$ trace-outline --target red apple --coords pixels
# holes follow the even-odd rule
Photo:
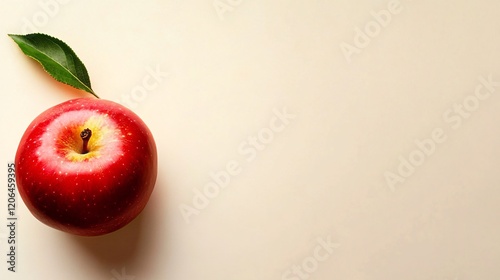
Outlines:
[[[157,154],[155,142],[149,129],[137,115],[122,105],[113,102],[95,98],[78,98],[57,105],[40,114],[30,125],[21,139],[15,159],[17,184],[20,195],[30,211],[40,221],[54,228],[77,235],[92,236],[106,234],[121,228],[133,220],[143,210],[149,199],[155,184],[157,173]]]

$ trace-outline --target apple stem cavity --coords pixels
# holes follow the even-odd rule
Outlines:
[[[83,144],[81,153],[83,154],[87,154],[89,152],[88,148],[88,144],[89,140],[90,139],[92,135],[92,131],[88,128],[85,128],[80,134],[81,139],[83,140]]]

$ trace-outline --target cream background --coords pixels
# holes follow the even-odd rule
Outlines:
[[[155,134],[159,152],[160,173],[154,195],[141,217],[121,231],[101,238],[78,238],[53,230],[36,221],[19,200],[18,209],[18,273],[9,273],[4,262],[0,267],[0,279],[112,279],[123,270],[137,279],[280,279],[287,270],[313,255],[318,238],[330,236],[340,246],[310,274],[310,279],[376,280],[389,279],[422,280],[491,280],[500,278],[500,228],[498,217],[500,210],[500,128],[500,96],[494,92],[455,130],[441,115],[473,94],[481,76],[500,81],[499,1],[400,1],[401,11],[348,62],[340,47],[343,42],[353,45],[357,26],[362,29],[374,19],[370,12],[386,9],[390,1],[345,0],[339,1],[292,1],[232,0],[233,8],[219,17],[211,1],[61,1],[46,14],[39,1],[1,0],[0,19],[0,67],[2,96],[0,162],[13,161],[19,139],[30,121],[49,106],[86,94],[55,83],[38,65],[23,55],[6,33],[25,33],[27,20],[33,23],[38,31],[56,36],[69,44],[86,64],[95,91],[104,99],[121,101],[156,67],[168,74],[134,109]],[[211,180],[209,174],[221,170],[233,159],[243,169],[188,225],[179,210],[180,204],[191,204],[194,189],[201,190]],[[386,171],[397,172],[400,156],[406,157],[417,149],[414,140],[430,138],[433,130],[441,128],[447,137],[414,173],[392,192],[383,176]],[[268,126],[274,111],[285,108],[297,117],[248,163],[237,147]],[[5,224],[7,190],[0,191],[0,216]],[[6,227],[0,227],[1,255],[6,256]],[[2,182],[6,182],[6,167],[2,167]]]

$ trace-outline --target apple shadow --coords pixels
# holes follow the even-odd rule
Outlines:
[[[166,238],[162,238],[160,231],[161,224],[165,223],[166,216],[164,212],[165,208],[160,207],[164,205],[165,195],[165,186],[159,176],[157,183],[149,201],[145,208],[139,216],[123,228],[111,233],[102,236],[90,237],[71,235],[63,233],[75,246],[75,250],[84,255],[88,262],[93,262],[95,266],[100,267],[104,275],[111,275],[112,270],[119,272],[124,268],[128,271],[140,272],[141,271],[155,269],[150,267],[143,267],[155,263],[147,261],[147,258],[155,257],[155,253],[157,253],[159,244],[164,245]]]
[[[143,211],[131,222],[123,228],[111,233],[102,236],[88,237],[73,235],[57,231],[62,239],[67,239],[72,247],[71,249],[82,256],[90,263],[99,268],[104,275],[108,275],[112,278],[111,271],[115,270],[120,274],[122,269],[139,272],[151,267],[144,267],[150,265],[154,262],[148,262],[145,256],[154,257],[158,249],[158,244],[164,245],[166,238],[162,238],[160,226],[165,223],[167,218],[164,206],[166,198],[166,180],[159,172],[155,187],[148,203]],[[54,95],[65,94],[69,100],[84,97],[92,97],[92,95],[81,90],[57,81],[45,72],[36,60],[29,60],[26,62],[35,69],[34,73],[41,79],[45,80],[54,90]]]

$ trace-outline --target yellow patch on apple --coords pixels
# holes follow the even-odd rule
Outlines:
[[[79,162],[95,158],[99,158],[101,155],[100,151],[103,146],[110,141],[113,141],[116,130],[111,128],[106,124],[108,118],[104,115],[100,115],[98,116],[92,116],[82,125],[78,125],[70,128],[70,133],[72,137],[68,138],[64,146],[66,146],[65,150],[66,158],[71,161],[75,162]],[[88,128],[92,133],[87,145],[88,149],[86,153],[82,150],[83,141],[81,137],[81,132]]]

